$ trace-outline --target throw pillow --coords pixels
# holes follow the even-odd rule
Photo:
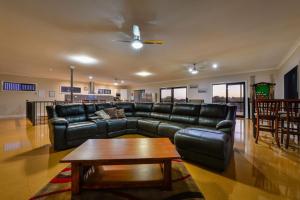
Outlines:
[[[110,117],[104,110],[100,110],[100,111],[95,112],[95,114],[103,119],[110,119]]]
[[[125,112],[124,109],[117,109],[117,117],[120,118],[126,118]]]
[[[103,110],[109,115],[111,119],[118,118],[117,111],[117,109],[115,108],[107,108]]]

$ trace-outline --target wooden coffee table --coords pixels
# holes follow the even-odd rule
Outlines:
[[[71,163],[72,177],[72,193],[75,194],[80,192],[81,188],[93,189],[106,188],[117,188],[140,187],[160,187],[163,189],[168,190],[172,188],[171,175],[171,160],[181,158],[175,147],[168,138],[120,138],[116,139],[89,139],[61,160],[60,162],[67,163]]]

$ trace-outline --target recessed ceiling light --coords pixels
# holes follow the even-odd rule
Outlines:
[[[89,80],[92,80],[93,78],[93,76],[89,76]]]
[[[134,40],[133,42],[132,40],[131,46],[135,49],[141,49],[143,47],[143,43],[139,40]]]
[[[152,73],[150,72],[144,71],[139,72],[135,73],[135,75],[142,76],[142,77],[146,77],[152,75]]]
[[[218,64],[216,63],[215,63],[211,66],[215,69],[219,68],[218,67]]]
[[[114,85],[117,86],[120,84],[116,82],[115,81]]]
[[[70,55],[72,56],[68,56],[68,58],[69,60],[83,64],[94,64],[98,63],[98,60],[89,56],[83,55]]]
[[[123,80],[120,81],[122,85],[123,84],[126,82]]]

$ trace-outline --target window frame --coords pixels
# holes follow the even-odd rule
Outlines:
[[[187,96],[187,86],[179,86],[177,87],[168,87],[160,88],[160,102],[163,103],[174,103],[174,89],[184,89],[186,90],[186,94],[185,103],[186,103],[188,99]],[[171,102],[164,102],[162,101],[162,97],[161,93],[162,95],[161,91],[166,89],[170,89],[171,91]]]
[[[244,112],[243,115],[236,115],[239,117],[245,118],[246,116],[246,94],[247,96],[246,91],[246,82],[244,81],[240,81],[242,82],[234,82],[224,83],[220,83],[212,84],[212,103],[217,103],[213,101],[213,96],[214,98],[213,91],[213,86],[216,85],[225,85],[226,89],[225,103],[224,101],[225,105],[226,104],[230,103],[228,99],[228,86],[233,85],[242,85],[243,89],[243,105],[244,103],[243,108]]]
[[[26,83],[22,82],[8,81],[1,81],[1,91],[6,92],[36,92],[37,90],[37,84],[35,83]],[[34,86],[34,90],[5,90],[4,87],[5,83],[11,83],[23,85],[30,85]]]
[[[67,87],[71,89],[71,86],[61,85],[59,89],[61,90],[59,90],[61,94],[70,94],[70,91],[66,92],[62,91],[62,87]],[[82,94],[82,87],[77,86],[73,86],[73,88],[80,88],[80,93],[73,91],[74,94]]]

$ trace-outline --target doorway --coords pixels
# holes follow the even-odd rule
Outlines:
[[[241,117],[245,117],[245,82],[237,82],[235,83],[213,84],[213,93],[212,102],[215,103],[228,103],[237,106],[237,116]]]

